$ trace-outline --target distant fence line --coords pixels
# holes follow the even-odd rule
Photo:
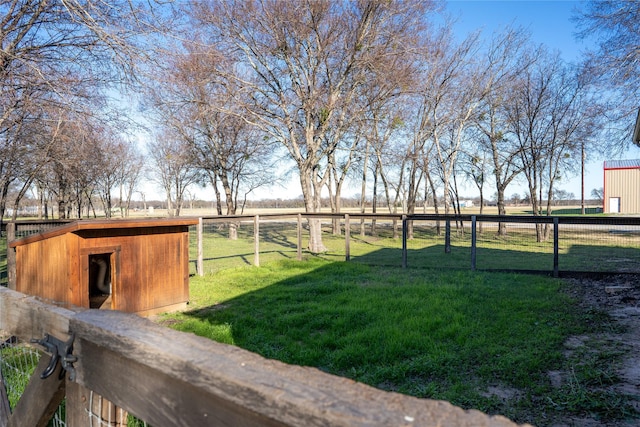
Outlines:
[[[277,259],[302,259],[311,256],[365,263],[371,265],[410,268],[440,268],[488,271],[500,270],[549,274],[557,277],[577,273],[600,273],[605,274],[640,273],[640,217],[604,216],[533,216],[402,214],[319,213],[272,214],[200,217],[198,226],[192,228],[190,259],[193,274],[211,273],[224,268],[245,265],[255,265]],[[6,248],[6,242],[68,223],[64,220],[34,221],[4,222],[0,247]],[[308,234],[308,218],[321,220],[323,241],[328,249],[325,253],[312,254],[305,250]],[[8,282],[9,273],[3,261],[11,262],[12,253],[3,249],[0,253],[0,284]],[[237,240],[228,239],[230,226],[236,230]],[[506,233],[498,233],[502,225]]]
[[[331,259],[410,268],[453,268],[490,271],[495,270],[546,273],[556,277],[578,273],[640,273],[640,217],[564,216],[439,215],[431,214],[312,214],[304,213],[214,217],[203,217],[195,233],[198,250],[193,259],[197,275],[215,271],[217,267],[203,268],[205,262],[229,265],[221,261],[235,257],[243,260],[240,264],[260,265],[261,256],[275,252],[280,253],[280,258],[301,259],[305,249],[303,241],[308,232],[305,219],[313,218],[323,221],[323,241],[332,243],[326,253],[313,255]],[[244,233],[238,233],[238,240],[245,239],[245,245],[229,242],[225,226],[232,223],[245,228]],[[273,249],[276,234],[281,239],[280,248]],[[362,251],[363,244],[370,251]],[[247,248],[253,246],[253,250],[247,253]],[[220,254],[215,247],[224,249]],[[499,233],[502,225],[505,232]],[[373,253],[369,249],[378,247]]]

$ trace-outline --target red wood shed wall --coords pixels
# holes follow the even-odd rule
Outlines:
[[[79,221],[9,243],[16,251],[16,290],[62,303],[66,303],[82,307],[89,307],[89,256],[97,254],[109,254],[111,261],[111,309],[146,315],[179,307],[188,301],[189,258],[188,226],[197,224],[197,219],[182,219],[168,220],[125,220]]]

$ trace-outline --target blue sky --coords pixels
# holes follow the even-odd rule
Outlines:
[[[458,37],[462,38],[467,34],[478,29],[482,30],[483,37],[490,37],[492,33],[502,30],[508,26],[523,27],[529,31],[533,42],[537,44],[541,43],[553,50],[558,50],[565,61],[578,62],[581,54],[594,40],[576,40],[576,25],[571,20],[574,10],[581,7],[581,1],[532,1],[506,0],[500,1],[478,0],[452,0],[446,2],[446,10],[456,19],[455,32]],[[590,198],[591,189],[603,187],[603,159],[593,159],[586,165],[585,180],[585,197]],[[575,197],[580,198],[581,186],[580,175],[558,186],[560,189],[574,193]],[[640,150],[629,142],[629,149],[623,158],[631,159],[640,158]],[[509,195],[516,193],[524,194],[524,186],[511,185],[507,191]]]
[[[576,29],[574,23],[570,20],[574,9],[581,4],[577,1],[529,1],[507,0],[501,1],[471,0],[459,1],[447,1],[447,11],[457,20],[456,27],[456,33],[460,36],[478,29],[482,30],[484,36],[489,37],[493,32],[501,30],[508,26],[523,27],[531,33],[533,43],[543,43],[553,50],[559,50],[566,61],[576,61],[585,45],[574,37]]]

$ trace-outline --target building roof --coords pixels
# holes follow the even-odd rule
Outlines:
[[[159,233],[169,227],[198,225],[198,218],[181,217],[179,218],[151,219],[142,219],[80,220],[69,223],[40,233],[34,234],[9,242],[8,246],[11,248],[54,237],[67,233],[72,233],[85,230],[100,230],[109,229],[113,230],[153,228]]]
[[[640,159],[631,159],[629,160],[610,160],[604,161],[604,170],[611,169],[631,169],[640,168]]]

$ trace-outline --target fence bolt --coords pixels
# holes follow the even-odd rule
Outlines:
[[[62,341],[51,335],[45,334],[44,338],[39,340],[35,339],[31,339],[31,342],[39,344],[45,348],[52,356],[49,364],[45,369],[40,376],[41,379],[45,379],[52,375],[56,368],[59,361],[61,360],[62,368],[59,379],[63,379],[65,371],[69,373],[69,379],[74,382],[75,378],[75,370],[72,364],[78,360],[76,356],[72,355],[75,334],[72,334],[67,341]]]

